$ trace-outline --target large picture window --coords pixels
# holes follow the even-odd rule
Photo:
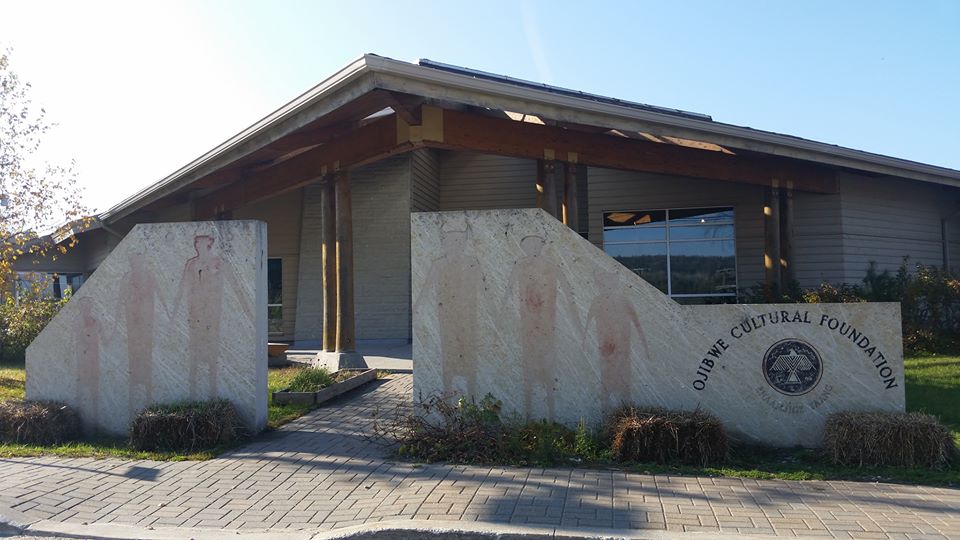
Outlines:
[[[732,208],[701,208],[697,209],[673,209],[642,211],[608,212],[604,214],[603,246],[607,253],[665,293],[681,301],[700,302],[735,302],[737,292],[736,271],[734,212]]]
[[[268,284],[268,295],[267,299],[268,319],[268,334],[283,334],[283,317],[282,294],[282,258],[268,258],[267,278]]]

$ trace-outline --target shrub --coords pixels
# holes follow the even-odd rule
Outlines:
[[[904,350],[909,353],[960,353],[960,278],[949,272],[934,266],[916,265],[914,274],[909,273],[906,257],[898,270],[892,274],[889,270],[878,271],[875,263],[870,263],[861,284],[833,284],[825,282],[812,289],[800,289],[795,283],[785,287],[781,296],[773,295],[768,287],[761,285],[743,289],[738,300],[747,303],[840,303],[863,302],[901,302]]]
[[[29,401],[9,401],[0,403],[0,441],[7,443],[19,443],[43,445],[51,445],[77,439],[80,434],[81,427],[79,418],[75,412],[65,404],[57,402]]]
[[[463,398],[456,399],[451,395],[435,395],[416,404],[416,410],[412,412],[399,406],[393,416],[384,420],[377,418],[373,426],[373,437],[397,445],[399,455],[429,462],[446,461],[470,463],[491,463],[499,461],[504,454],[505,428],[500,418],[501,403],[488,394],[479,403]]]
[[[526,423],[508,428],[506,450],[507,454],[503,460],[515,463],[531,463],[539,465],[551,465],[565,460],[573,455],[576,435],[573,430],[555,422],[541,420]]]
[[[314,392],[331,385],[334,381],[329,371],[323,367],[315,368],[311,367],[300,370],[291,381],[289,390],[295,392]]]
[[[858,413],[844,412],[831,414],[827,419],[824,436],[824,449],[833,463],[851,466],[887,466],[941,468],[956,455],[957,450],[950,431],[941,424],[934,416],[920,413]]]
[[[662,463],[677,461],[701,466],[722,461],[727,457],[728,443],[722,423],[714,416],[703,411],[672,411],[660,408],[642,409],[625,405],[612,413],[606,420],[604,430],[606,437],[610,442],[612,456],[619,461],[651,461]]]
[[[488,395],[479,402],[448,394],[435,396],[417,403],[415,411],[403,406],[397,407],[392,416],[384,417],[378,414],[374,422],[371,439],[397,446],[400,456],[429,462],[442,461],[465,463],[503,463],[547,466],[570,461],[594,461],[599,454],[597,442],[583,421],[576,431],[562,425],[544,420],[525,422],[512,421],[505,422],[501,417],[501,402]]]
[[[235,444],[248,434],[234,406],[228,400],[216,400],[152,406],[141,412],[134,420],[131,427],[130,442],[133,449],[145,451],[159,451],[190,452],[211,449]]]
[[[38,292],[27,290],[18,300],[12,295],[6,295],[5,299],[0,303],[0,362],[5,361],[22,362],[27,347],[46,325],[57,313],[67,301],[44,297]]]

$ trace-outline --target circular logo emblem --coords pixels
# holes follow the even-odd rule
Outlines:
[[[780,393],[791,396],[797,396],[805,394],[814,388],[819,383],[822,372],[822,361],[819,354],[812,345],[797,339],[785,339],[776,343],[768,349],[763,359],[763,370],[767,382]]]

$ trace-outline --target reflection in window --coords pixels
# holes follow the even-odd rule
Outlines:
[[[15,296],[18,300],[33,291],[38,292],[45,298],[63,299],[77,292],[86,279],[83,273],[17,272]]]
[[[735,250],[734,212],[732,208],[707,208],[645,211],[612,212],[604,214],[604,251],[665,293],[686,303],[713,303],[734,301],[737,293]]]
[[[268,332],[272,334],[283,334],[283,328],[282,287],[282,258],[269,258],[267,270],[268,292],[267,302],[268,316]]]

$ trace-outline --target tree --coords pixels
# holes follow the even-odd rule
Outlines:
[[[22,258],[47,258],[54,259],[76,244],[75,232],[89,226],[88,209],[82,204],[82,190],[78,184],[73,163],[66,166],[42,162],[37,155],[43,136],[53,126],[46,119],[46,110],[34,106],[30,97],[31,84],[22,81],[10,66],[10,51],[0,51],[0,301],[8,302],[14,289],[16,274],[13,263]]]

